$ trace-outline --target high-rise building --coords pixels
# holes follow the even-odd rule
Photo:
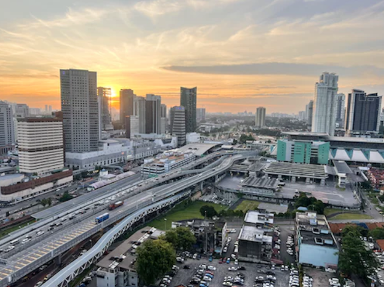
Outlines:
[[[15,110],[14,117],[18,118],[17,119],[21,118],[25,118],[29,116],[29,109],[28,105],[24,104],[16,104],[15,106]]]
[[[134,105],[135,95],[132,89],[121,89],[120,92],[120,120],[123,125],[124,125],[126,116],[134,115]]]
[[[325,72],[320,76],[320,80],[315,85],[315,91],[313,107],[313,111],[312,132],[327,133],[331,136],[335,135],[334,134],[336,118],[337,98],[336,94],[338,90],[338,76],[334,73]]]
[[[306,106],[306,116],[307,120],[306,121],[309,126],[313,125],[312,124],[313,112],[313,100],[311,100]]]
[[[132,139],[136,134],[139,134],[139,117],[134,115],[130,115],[132,116],[126,116],[124,126],[125,126],[126,138]]]
[[[265,126],[265,122],[266,108],[264,107],[258,107],[256,110],[255,122],[255,126],[258,128],[266,127]]]
[[[61,90],[61,103],[63,115],[63,127],[65,148],[65,152],[80,153],[94,151],[98,151],[99,131],[99,119],[97,95],[97,73],[84,70],[68,69],[70,70],[60,70]]]
[[[197,87],[191,88],[192,89],[181,87],[180,90],[180,106],[184,106],[185,110],[186,124],[186,131],[187,133],[196,131],[196,115],[197,93]]]
[[[64,168],[63,129],[62,120],[55,118],[25,118],[18,120],[18,129],[19,139],[18,143],[19,155],[19,167],[21,172],[41,174]]]
[[[160,132],[161,134],[165,134],[166,132],[167,119],[166,114],[166,110],[167,108],[165,104],[161,104],[161,115]]]
[[[134,113],[137,117],[138,115],[139,124],[139,128],[138,126],[139,132],[139,133],[144,134],[146,133],[146,100],[144,97],[138,96],[136,98],[135,96],[134,107]]]
[[[299,111],[298,118],[298,119],[302,121],[306,121],[307,117],[306,116],[306,111]]]
[[[342,128],[344,127],[345,117],[345,95],[341,93],[339,94],[337,94],[337,98],[336,117],[336,127],[338,128]]]
[[[49,113],[53,112],[52,111],[52,107],[53,106],[49,105]]]
[[[151,94],[147,94],[146,97],[146,118],[145,122],[146,124],[146,128],[145,133],[148,134],[153,133],[160,134],[161,132],[161,98],[162,97]]]
[[[48,110],[48,105],[45,105],[45,111],[47,114]]]
[[[186,123],[185,108],[182,106],[175,106],[170,109],[170,131],[171,135],[177,136],[178,140],[178,145],[179,147],[184,145],[186,141],[186,130],[185,121]]]
[[[110,111],[111,92],[111,88],[99,87],[97,88],[98,92],[99,113],[100,117],[100,129],[103,130],[113,130],[112,121]]]
[[[0,101],[0,155],[5,154],[9,151],[13,149],[15,142],[15,136],[14,132],[15,132],[14,126],[13,115],[12,107],[7,103]]]
[[[196,110],[196,114],[197,122],[205,121],[206,113],[206,109],[204,108],[197,108]]]
[[[351,93],[348,94],[348,99],[346,111],[347,111],[345,125],[346,133],[351,136],[367,136],[371,134],[375,134],[379,132],[380,117],[381,105],[382,97],[376,93],[372,94],[367,94],[361,90],[353,89]]]

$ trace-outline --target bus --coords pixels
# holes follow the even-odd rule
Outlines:
[[[109,217],[109,213],[106,213],[102,215],[95,218],[95,223],[97,224],[102,222],[108,219]]]

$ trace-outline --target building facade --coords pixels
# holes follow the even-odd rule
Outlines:
[[[124,125],[125,118],[126,116],[130,116],[134,114],[134,107],[135,95],[132,89],[121,89],[120,92],[120,122]]]
[[[337,94],[337,98],[336,117],[336,127],[338,128],[342,128],[344,127],[345,117],[345,95],[341,93],[339,94]]]
[[[337,74],[324,72],[320,77],[320,81],[315,84],[315,92],[313,106],[313,111],[312,132],[328,133],[332,137],[334,134],[336,119],[337,97],[336,95],[338,90],[338,78]]]
[[[206,109],[204,108],[197,108],[196,111],[196,118],[197,122],[205,121],[206,117]]]
[[[99,87],[98,87],[97,90],[98,90],[98,94],[99,112],[100,117],[99,121],[100,125],[100,130],[113,130],[111,114],[110,113],[111,90],[111,88]]]
[[[195,132],[197,126],[196,125],[196,116],[197,94],[197,87],[191,88],[192,89],[181,87],[180,90],[180,106],[183,106],[185,109],[185,113],[186,121],[185,119],[186,128],[186,132]]]
[[[308,125],[311,126],[312,126],[313,110],[313,100],[311,100],[306,106],[306,114],[307,120],[306,120]]]
[[[145,119],[146,128],[145,133],[150,134],[152,133],[161,134],[161,97],[156,95],[151,94],[147,94],[146,97],[146,121]]]
[[[140,134],[144,134],[146,130],[146,100],[145,98],[140,96],[136,96],[135,99],[134,104],[135,110],[134,108],[134,113],[139,119],[139,132]]]
[[[0,155],[5,154],[9,151],[13,149],[15,142],[15,131],[13,117],[13,112],[11,106],[7,103],[0,101]]]
[[[70,69],[68,70],[60,70],[61,92],[61,103],[63,115],[63,126],[65,149],[66,152],[85,152],[96,151],[98,148],[98,143],[100,135],[99,130],[99,113],[97,95],[97,73],[84,70],[78,70]]]
[[[175,106],[170,109],[170,134],[173,135],[177,136],[178,140],[178,147],[183,146],[186,142],[186,123],[185,108],[182,106]]]
[[[256,110],[255,122],[255,126],[258,128],[266,127],[265,126],[265,122],[266,108],[264,107],[258,107]]]
[[[63,126],[61,120],[54,118],[26,118],[18,120],[18,129],[19,139],[18,143],[19,155],[19,168],[20,172],[31,174],[36,173],[39,175],[64,168]]]
[[[28,105],[24,104],[15,104],[14,109],[15,107],[14,117],[18,119],[21,118],[25,118],[29,116],[29,109]]]
[[[165,104],[161,104],[161,111],[160,128],[160,134],[164,134],[166,133],[167,123],[167,114],[166,109],[167,111],[167,106]]]
[[[368,137],[372,134],[378,134],[379,130],[381,105],[382,97],[376,93],[372,94],[367,94],[361,90],[354,89],[351,93],[348,94],[347,113],[345,122],[345,126],[347,135],[352,136],[368,136]]]
[[[330,147],[330,142],[302,141],[298,141],[278,140],[277,147],[277,152],[276,156],[278,161],[292,162],[294,163],[317,164],[328,164]]]

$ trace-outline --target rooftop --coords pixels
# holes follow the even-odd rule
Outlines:
[[[272,236],[266,235],[265,230],[256,228],[257,227],[251,226],[243,226],[239,234],[239,235],[238,239],[241,240],[257,242],[264,242],[272,244]]]
[[[284,175],[302,177],[307,177],[321,179],[327,179],[328,175],[323,165],[307,164],[303,164],[283,162],[271,162],[269,166],[265,170],[265,174],[272,174],[276,175],[280,174]]]
[[[333,162],[335,166],[336,172],[338,173],[349,174],[353,173],[352,171],[346,163],[345,161],[340,161],[334,160]]]
[[[192,144],[188,144],[179,148],[179,150],[184,151],[193,151],[196,156],[200,156],[207,152],[210,149],[216,146],[218,144],[212,143],[214,144],[202,143],[194,143]]]
[[[262,224],[266,223],[273,224],[274,220],[274,214],[265,212],[257,211],[248,211],[245,216],[244,221],[244,222],[249,223],[257,224],[258,223],[262,223]]]
[[[246,178],[243,182],[242,185],[243,186],[258,188],[263,188],[272,189],[276,190],[278,186],[279,180],[278,180],[275,178],[262,177],[262,178],[254,176]]]
[[[323,245],[329,247],[337,248],[337,245],[335,241],[326,219],[324,215],[318,215],[314,212],[299,213],[299,211],[296,215],[296,227],[299,231],[300,236],[302,244]]]
[[[145,227],[139,230],[126,240],[118,246],[101,260],[97,264],[98,267],[102,267],[108,269],[113,269],[119,267],[128,270],[135,270],[134,265],[133,265],[136,260],[136,256],[134,255],[134,251],[136,247],[146,240],[152,236],[147,232],[151,231],[156,232],[156,229],[148,227]],[[137,242],[141,241],[141,243]]]

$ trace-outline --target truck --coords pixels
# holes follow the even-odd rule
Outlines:
[[[117,201],[117,202],[110,204],[108,207],[109,210],[113,210],[123,205],[124,203],[124,201]]]
[[[102,215],[95,218],[95,223],[97,224],[102,222],[108,219],[109,217],[109,213],[106,213]]]

